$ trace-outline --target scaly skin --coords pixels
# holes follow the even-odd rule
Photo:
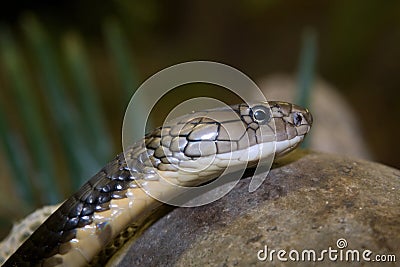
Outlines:
[[[308,110],[289,103],[281,102],[269,102],[270,107],[265,103],[233,105],[233,112],[225,108],[192,113],[178,118],[153,131],[123,154],[119,155],[86,183],[80,190],[64,202],[9,258],[3,266],[85,266],[91,263],[101,266],[104,262],[92,262],[100,252],[122,232],[135,223],[140,225],[161,203],[154,198],[173,198],[177,193],[174,187],[168,186],[168,182],[183,186],[197,186],[219,177],[228,166],[242,166],[247,163],[254,164],[274,154],[278,157],[291,151],[297,147],[311,128],[312,117]],[[143,188],[151,191],[153,196],[146,194]],[[99,257],[106,261],[108,257]]]

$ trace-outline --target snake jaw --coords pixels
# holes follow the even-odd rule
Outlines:
[[[304,139],[304,135],[302,136],[298,136],[290,140],[280,141],[282,142],[277,142],[275,156],[277,158],[281,157],[289,153],[298,147],[303,140]]]

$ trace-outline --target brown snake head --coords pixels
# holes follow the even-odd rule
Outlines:
[[[160,174],[165,177],[178,180],[179,185],[193,185],[198,184],[198,176],[214,178],[229,165],[253,164],[273,154],[277,157],[281,156],[295,149],[301,142],[312,126],[312,115],[308,110],[299,106],[284,102],[271,101],[266,103],[241,104],[191,113],[174,119],[146,135],[144,143],[139,150],[131,151],[127,158],[138,159],[133,161],[132,169],[138,169],[139,173],[144,173],[144,178]]]

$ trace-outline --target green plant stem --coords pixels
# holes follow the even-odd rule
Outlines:
[[[298,71],[298,82],[297,99],[296,103],[307,108],[310,104],[311,94],[312,88],[314,81],[317,49],[316,32],[312,29],[306,29],[303,33],[302,47],[300,57]],[[301,147],[306,148],[309,146],[309,137],[301,144]]]

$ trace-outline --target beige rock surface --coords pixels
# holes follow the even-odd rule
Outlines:
[[[367,249],[372,251],[371,260],[376,254],[395,255],[398,263],[400,259],[400,171],[377,163],[322,153],[298,151],[281,161],[270,173],[261,187],[253,193],[248,193],[249,178],[243,178],[229,194],[217,201],[205,206],[194,208],[177,208],[153,225],[135,242],[127,246],[127,250],[118,263],[114,262],[111,266],[292,266],[366,266],[370,263],[363,261],[355,263],[339,262],[334,264],[325,257],[324,262],[279,262],[275,255],[273,263],[259,260],[256,254],[266,246],[270,249],[298,250],[313,249],[318,253],[324,249],[338,249],[337,241],[343,237],[349,245],[341,251],[350,249],[362,252]],[[380,266],[395,266],[395,263],[386,263]]]

